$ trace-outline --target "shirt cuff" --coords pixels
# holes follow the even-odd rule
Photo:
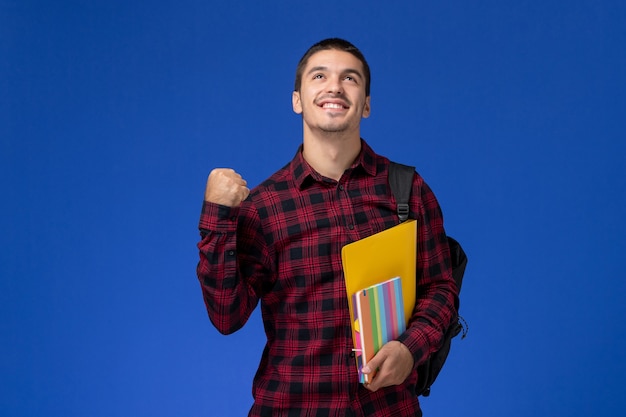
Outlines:
[[[422,331],[418,329],[412,329],[409,327],[404,333],[399,336],[397,340],[404,344],[412,354],[414,359],[414,368],[416,368],[424,362],[428,358],[430,349],[430,344]]]
[[[216,232],[231,232],[236,231],[237,221],[239,211],[239,207],[230,207],[205,201],[203,203],[199,224],[199,229]]]

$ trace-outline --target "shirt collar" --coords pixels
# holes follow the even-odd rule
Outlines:
[[[302,156],[303,145],[300,145],[296,154],[290,164],[290,169],[293,175],[295,183],[298,188],[303,189],[312,182],[317,181],[324,181],[324,177],[313,169]],[[371,176],[375,176],[377,171],[377,163],[376,165],[377,156],[371,147],[361,138],[361,150],[350,169],[361,169],[367,174]]]

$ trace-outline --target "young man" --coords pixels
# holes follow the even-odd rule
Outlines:
[[[454,305],[458,292],[451,275],[449,252],[440,208],[432,192],[419,175],[415,173],[410,204],[412,218],[418,219],[417,286],[418,290],[416,307],[407,330],[397,339],[386,344],[363,371],[379,370],[370,385],[360,385],[352,352],[353,344],[341,260],[341,248],[345,245],[393,226],[399,222],[387,179],[389,160],[375,153],[360,136],[360,120],[370,114],[370,69],[361,52],[349,42],[339,39],[327,39],[312,46],[298,64],[292,102],[294,111],[303,117],[303,142],[292,161],[250,192],[243,177],[231,169],[214,169],[209,175],[199,227],[202,239],[199,243],[200,259],[197,271],[210,319],[220,332],[227,334],[242,328],[260,299],[267,341],[253,385],[254,402],[249,416],[422,416],[413,387],[417,378],[416,367],[438,348],[455,312]]]

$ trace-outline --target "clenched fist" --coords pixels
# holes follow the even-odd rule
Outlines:
[[[250,191],[247,187],[247,183],[242,176],[232,169],[226,168],[217,168],[212,170],[208,177],[205,193],[205,201],[231,207],[238,207],[241,203],[249,195]]]

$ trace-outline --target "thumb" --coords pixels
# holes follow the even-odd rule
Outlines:
[[[369,361],[367,363],[362,369],[362,373],[369,374],[376,370],[378,370],[384,360],[384,356],[379,354],[382,352],[378,352],[380,353],[376,355]]]

